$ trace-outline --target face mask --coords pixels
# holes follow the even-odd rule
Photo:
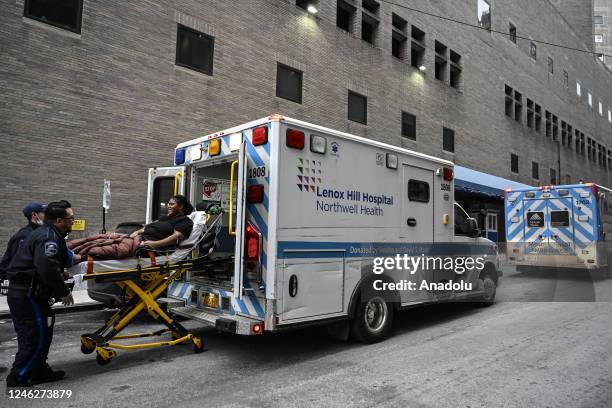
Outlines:
[[[33,220],[33,223],[38,225],[40,225],[38,226],[43,225],[43,220],[39,219],[35,220]]]

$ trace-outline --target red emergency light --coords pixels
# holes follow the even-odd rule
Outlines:
[[[267,126],[262,126],[257,128],[256,127],[253,131],[252,136],[252,142],[254,146],[262,145],[267,143],[268,139],[268,130]]]
[[[305,145],[305,133],[294,129],[288,129],[286,133],[286,145],[289,147],[302,150]]]

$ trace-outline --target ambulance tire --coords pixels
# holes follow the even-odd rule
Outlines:
[[[483,285],[485,292],[482,297],[479,301],[474,304],[478,307],[487,307],[492,305],[495,301],[496,292],[497,286],[497,280],[493,274],[497,272],[495,271],[486,270],[482,272],[482,277]]]
[[[391,334],[393,322],[394,312],[393,304],[386,302],[381,296],[373,295],[366,299],[362,299],[357,306],[354,317],[351,322],[351,337],[362,343],[370,344],[379,342],[385,339]]]

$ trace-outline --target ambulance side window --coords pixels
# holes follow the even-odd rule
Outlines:
[[[167,206],[168,200],[172,197],[174,190],[174,177],[162,177],[154,180],[153,185],[152,210],[152,220],[157,220],[162,216],[167,215]]]
[[[454,205],[455,213],[454,221],[455,227],[455,235],[469,235],[470,231],[467,214],[457,205]]]
[[[426,182],[418,180],[410,179],[408,183],[408,197],[409,201],[428,203],[430,198],[429,184]]]

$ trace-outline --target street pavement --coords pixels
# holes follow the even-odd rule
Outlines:
[[[241,337],[199,328],[196,322],[184,322],[204,338],[207,352],[194,354],[188,345],[153,350],[123,351],[107,366],[97,366],[94,354],[84,355],[80,352],[79,335],[96,329],[111,312],[100,310],[58,315],[55,336],[49,360],[52,366],[66,370],[69,374],[63,381],[40,387],[46,389],[71,389],[73,397],[63,400],[7,400],[1,406],[124,407],[221,407],[345,407],[610,407],[612,401],[612,280],[582,279],[575,276],[527,275],[506,272],[498,292],[498,302],[489,308],[475,308],[466,304],[446,304],[413,309],[397,314],[394,336],[381,343],[370,345],[334,340],[309,329],[254,337]],[[15,336],[9,319],[0,322],[0,369],[5,375],[16,351]],[[143,317],[130,327],[130,331],[147,331],[158,328]],[[573,301],[551,302],[543,298],[567,297],[568,288],[577,288]],[[578,301],[592,295],[592,301]]]

